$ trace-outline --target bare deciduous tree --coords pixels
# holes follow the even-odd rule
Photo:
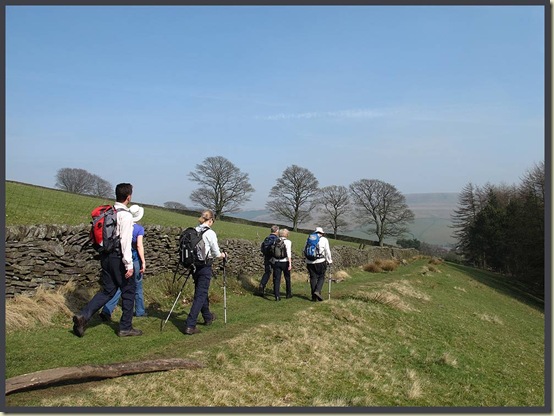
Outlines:
[[[327,225],[333,229],[334,236],[336,239],[339,228],[346,226],[348,223],[346,218],[350,211],[350,201],[347,187],[333,185],[322,188],[316,200],[317,204],[321,207],[322,215],[320,216],[320,220],[324,226]]]
[[[225,213],[237,212],[242,204],[250,200],[250,194],[255,190],[250,184],[248,178],[248,174],[243,172],[227,159],[221,156],[206,158],[202,164],[196,165],[195,171],[189,173],[189,177],[201,187],[193,191],[190,196],[191,201],[214,211],[216,218]]]
[[[173,201],[168,201],[164,203],[164,207],[172,209],[178,209],[183,210],[187,209],[185,205],[179,202]]]
[[[114,194],[114,189],[110,183],[102,178],[83,169],[73,168],[63,168],[58,170],[56,177],[56,187],[63,190],[74,193],[98,196],[105,198],[113,198]]]
[[[291,221],[293,230],[297,230],[298,224],[311,219],[310,211],[313,209],[318,192],[318,181],[308,169],[293,165],[285,169],[281,178],[277,179],[276,184],[272,188],[270,192],[269,197],[273,199],[266,203],[266,208],[279,218]]]
[[[385,237],[399,237],[407,231],[407,224],[413,221],[414,215],[405,202],[405,197],[392,185],[382,181],[373,179],[363,179],[352,183],[349,187],[354,205],[359,213],[361,218],[365,219],[364,223],[375,226],[374,231],[378,237],[379,245],[383,246]]]
[[[104,179],[103,179],[97,175],[93,175],[94,183],[90,194],[96,196],[107,198],[115,198],[114,188],[111,183]]]

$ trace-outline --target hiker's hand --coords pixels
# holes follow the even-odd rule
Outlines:
[[[134,272],[134,269],[130,269],[126,271],[125,278],[128,279],[133,276]]]

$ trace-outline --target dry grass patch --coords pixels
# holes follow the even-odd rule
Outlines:
[[[377,259],[372,262],[366,264],[362,266],[362,270],[372,273],[390,272],[395,270],[401,264],[399,260],[393,259]]]
[[[400,311],[406,312],[415,310],[409,305],[405,302],[396,294],[386,290],[378,290],[380,291],[368,292],[359,292],[354,295],[354,298],[359,300],[368,301],[384,305]]]
[[[336,282],[340,282],[350,278],[352,277],[345,271],[343,270],[339,270],[335,272],[332,272],[332,280]]]
[[[363,270],[370,273],[380,273],[384,270],[382,268],[378,266],[375,262],[371,263],[368,263],[362,266],[362,270]]]
[[[6,300],[5,311],[6,332],[24,329],[29,329],[39,325],[53,325],[54,318],[59,315],[70,317],[78,310],[79,306],[90,299],[92,289],[78,287],[74,282],[70,281],[65,285],[55,291],[39,287],[33,296],[25,295],[18,295],[12,298]]]
[[[142,374],[104,381],[86,391],[86,395],[76,391],[65,396],[42,398],[42,406],[76,406],[86,398],[87,405],[122,406],[148,405],[155,406],[261,407],[370,406],[376,402],[376,396],[406,397],[406,378],[402,370],[394,370],[387,351],[389,347],[377,333],[368,328],[366,317],[371,317],[374,307],[363,302],[350,300],[342,307],[333,305],[329,314],[317,306],[297,313],[294,322],[261,325],[224,342],[214,350],[190,354],[194,358],[207,364],[206,368],[195,370],[193,375],[189,370],[177,370],[161,373]],[[345,380],[363,380],[362,384],[350,386],[344,384]]]
[[[434,257],[430,259],[428,263],[432,265],[439,265],[443,263],[443,260],[439,258]]]
[[[406,296],[420,300],[427,301],[431,300],[430,296],[422,292],[418,291],[406,280],[394,282],[385,285],[385,288],[394,290],[400,294]]]
[[[410,369],[406,371],[407,380],[409,384],[408,391],[408,399],[417,399],[423,396],[422,388],[422,384],[420,380],[417,375],[416,371]]]
[[[503,321],[497,316],[496,315],[492,315],[485,313],[480,314],[474,313],[477,317],[483,321],[492,323],[500,325],[503,325]]]

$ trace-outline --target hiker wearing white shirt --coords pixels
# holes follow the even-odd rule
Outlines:
[[[271,262],[273,265],[273,282],[275,301],[281,301],[280,292],[281,272],[284,276],[286,285],[286,299],[292,298],[291,282],[292,252],[292,242],[288,239],[289,231],[288,229],[281,229],[279,232],[279,239],[283,239],[286,249],[286,257],[281,259],[271,258]]]
[[[317,227],[314,232],[319,235],[319,241],[317,244],[317,251],[318,255],[314,260],[305,259],[310,278],[310,282],[312,301],[324,301],[321,292],[324,284],[327,267],[328,264],[333,264],[330,247],[328,239],[324,235],[325,233],[321,227]]]

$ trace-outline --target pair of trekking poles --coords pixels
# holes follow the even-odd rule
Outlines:
[[[168,315],[165,320],[161,322],[161,326],[160,331],[162,331],[177,303],[183,291],[190,276],[194,274],[195,270],[195,265],[187,269],[188,273],[186,276],[178,294]],[[227,255],[224,249],[222,251],[225,255],[222,266],[223,268],[223,275],[224,307],[224,323],[227,323],[227,312],[226,289],[226,269]],[[182,267],[178,260],[173,279],[173,283],[174,283],[180,268]],[[185,275],[182,271],[177,281]]]

